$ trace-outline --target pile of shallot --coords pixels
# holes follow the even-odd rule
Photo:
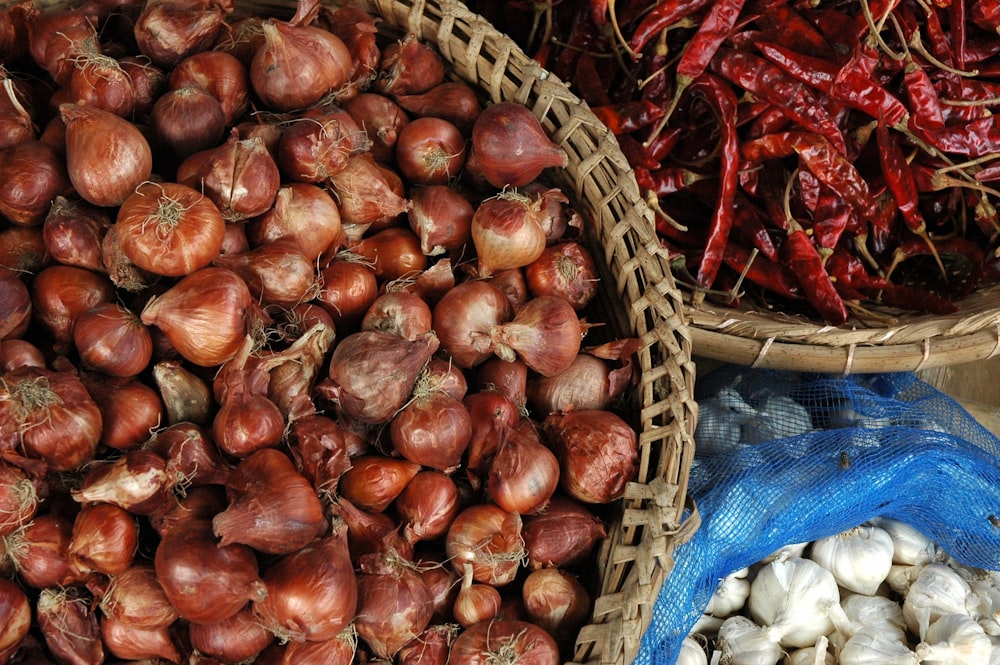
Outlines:
[[[720,581],[703,615],[683,642],[678,665],[718,663],[741,665],[989,665],[1000,662],[1000,573],[969,567],[955,560],[936,543],[906,523],[882,516],[843,532],[807,543],[790,544],[754,565],[734,572]]]
[[[527,108],[511,102],[484,104],[471,86],[449,78],[442,56],[412,35],[383,38],[376,18],[350,5],[301,1],[290,19],[236,14],[224,0],[87,0],[82,5],[42,11],[25,1],[0,11],[0,563],[0,661],[92,665],[104,662],[245,663],[555,664],[570,657],[577,630],[592,612],[593,549],[607,535],[609,511],[639,469],[638,435],[617,409],[637,380],[637,341],[600,331],[596,261],[587,249],[585,222],[561,189],[545,184],[544,170],[566,166],[567,156]]]

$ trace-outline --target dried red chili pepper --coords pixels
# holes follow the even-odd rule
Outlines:
[[[666,110],[647,99],[639,99],[631,101],[608,105],[592,107],[591,111],[617,136],[630,133],[653,125],[664,116]]]
[[[834,325],[842,325],[848,321],[848,312],[845,304],[830,278],[823,264],[823,260],[812,241],[803,228],[796,223],[790,223],[786,246],[788,253],[788,265],[796,275],[805,297],[825,320]]]
[[[942,152],[956,154],[974,158],[979,157],[1000,151],[1000,115],[990,115],[958,125],[947,125],[941,128],[933,129],[912,128],[915,135],[933,147]]]
[[[804,295],[796,274],[788,267],[769,259],[762,254],[757,254],[751,261],[752,252],[747,246],[735,241],[730,241],[727,245],[723,260],[729,268],[741,274],[745,274],[746,279],[760,287],[787,298],[796,300],[803,299]]]
[[[718,196],[710,223],[708,236],[696,277],[699,285],[706,288],[712,284],[720,266],[733,222],[733,207],[738,181],[740,161],[739,139],[736,129],[736,121],[738,101],[730,86],[721,78],[712,74],[703,74],[692,81],[689,87],[691,96],[702,100],[713,110],[717,117],[720,137],[719,148],[720,162]]]
[[[944,119],[939,95],[929,75],[925,69],[911,59],[905,66],[903,82],[908,97],[910,113],[909,126],[921,129],[937,129],[944,126]]]
[[[855,65],[856,61],[852,59],[841,67],[828,60],[796,53],[777,44],[763,42],[758,44],[759,49],[768,59],[790,75],[815,88],[874,118],[883,117],[891,125],[896,126],[910,114],[905,105],[880,84],[859,70]]]
[[[840,195],[863,219],[873,213],[873,203],[867,183],[847,158],[833,147],[825,137],[807,132],[797,131],[784,131],[744,142],[741,147],[744,158],[755,163],[766,159],[783,158],[797,153],[801,164],[827,186]]]
[[[649,11],[632,33],[628,46],[635,54],[643,51],[649,41],[676,22],[686,17],[694,15],[709,5],[712,0],[664,0]]]
[[[658,198],[687,189],[693,183],[703,180],[706,176],[683,167],[667,167],[651,170],[640,167],[634,167],[636,179],[640,188],[644,191],[653,191]]]
[[[821,102],[802,82],[790,76],[764,58],[748,52],[721,48],[711,63],[712,70],[760,99],[782,109],[792,120],[805,129],[825,137],[838,151],[847,152],[843,134]]]
[[[751,9],[756,15],[756,22],[766,40],[776,42],[795,51],[817,57],[834,58],[835,54],[823,34],[801,13],[785,0],[758,0]]]

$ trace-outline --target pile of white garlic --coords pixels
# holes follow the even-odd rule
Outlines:
[[[964,566],[913,527],[892,519],[878,518],[839,534],[806,543],[789,545],[754,565],[735,572],[721,580],[704,613],[683,642],[677,665],[1000,665],[1000,573]]]

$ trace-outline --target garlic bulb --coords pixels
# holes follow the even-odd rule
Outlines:
[[[831,613],[842,612],[839,605],[839,590],[832,573],[810,559],[797,558],[782,562],[774,561],[761,568],[752,583],[748,606],[751,618],[764,627],[765,634],[771,639],[787,647],[802,647],[814,645],[818,638],[831,632],[833,628]]]
[[[900,596],[905,596],[908,591],[910,586],[917,577],[925,564],[893,564],[886,578],[886,584],[891,591]]]
[[[714,396],[699,402],[698,420],[695,433],[696,450],[698,454],[726,454],[742,446],[742,427],[756,414],[756,410],[743,399],[739,392],[730,387],[724,387]]]
[[[714,637],[717,633],[719,628],[724,621],[725,618],[713,616],[706,614],[702,614],[696,621],[694,625],[689,631],[690,635],[702,635],[708,637]]]
[[[936,619],[928,626],[924,639],[915,649],[922,665],[989,665],[993,647],[990,639],[974,619],[964,614],[947,614]]]
[[[839,665],[916,665],[920,664],[920,659],[905,643],[891,635],[887,635],[877,631],[861,631],[850,638],[839,651]]]
[[[908,629],[924,640],[929,625],[944,615],[960,614],[971,617],[975,614],[976,603],[970,586],[954,569],[942,563],[931,563],[921,568],[917,577],[910,586],[903,602],[903,615]]]
[[[676,663],[676,665],[708,665],[708,660],[706,652],[700,643],[689,636],[683,639]]]
[[[704,611],[705,614],[721,617],[725,617],[733,614],[742,609],[750,593],[750,582],[746,579],[748,571],[744,568],[723,578],[719,583]]]
[[[730,665],[776,665],[782,656],[782,650],[779,644],[765,636],[763,628],[744,616],[736,615],[726,619],[719,629],[717,645],[721,653],[720,662]]]
[[[836,660],[833,654],[829,650],[829,645],[826,637],[821,637],[814,646],[797,649],[789,653],[786,658],[786,665],[836,665]]]
[[[979,623],[987,634],[993,636],[1000,636],[1000,584],[997,572],[961,566],[955,569],[969,584],[976,602],[976,612],[979,618]]]
[[[929,538],[913,527],[903,522],[885,517],[880,517],[868,521],[873,526],[877,526],[887,532],[892,540],[894,549],[893,558],[893,564],[921,565],[942,560],[943,554],[939,546]]]
[[[756,412],[743,427],[743,440],[750,445],[806,433],[813,429],[812,419],[808,410],[801,404],[789,396],[775,394],[765,389],[765,395],[752,402],[752,406],[756,408]]]
[[[807,547],[811,543],[807,542],[801,542],[786,545],[780,548],[762,560],[762,563],[769,563],[773,561],[784,561],[793,558],[799,558],[803,556]]]
[[[809,557],[831,572],[839,585],[851,591],[868,595],[874,595],[889,573],[893,562],[894,545],[889,533],[879,527],[862,525],[832,536],[821,538],[813,542]]]
[[[843,648],[848,640],[859,633],[875,633],[906,643],[905,625],[900,605],[892,599],[882,596],[869,596],[855,593],[843,596],[840,603],[842,615],[832,617],[836,628],[830,636],[830,641],[838,651]]]

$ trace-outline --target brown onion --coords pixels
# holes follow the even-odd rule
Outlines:
[[[634,385],[638,369],[630,356],[640,348],[640,341],[633,337],[583,350],[565,371],[550,377],[535,376],[526,384],[529,403],[537,414],[545,414],[572,409],[606,409],[612,401]],[[619,367],[612,366],[612,361],[618,361]]]
[[[524,268],[526,282],[533,296],[552,295],[561,297],[569,302],[578,311],[588,305],[596,296],[600,280],[594,260],[588,250],[581,244],[573,241],[568,241],[547,247],[537,259]]]
[[[159,627],[171,625],[179,616],[167,598],[157,578],[154,566],[150,563],[136,563],[118,574],[112,575],[99,603],[102,611],[105,615],[127,624],[143,627]]]
[[[170,635],[167,627],[139,627],[104,616],[100,622],[102,640],[108,651],[118,658],[125,660],[157,659],[161,658],[171,662],[179,662],[180,654]]]
[[[348,329],[357,324],[368,310],[378,296],[378,282],[372,266],[355,255],[339,255],[319,272],[322,286],[317,300],[329,313],[338,329]]]
[[[372,265],[377,277],[385,283],[412,277],[426,269],[428,262],[421,249],[419,238],[407,227],[390,227],[371,234],[351,246],[349,250],[360,256]]]
[[[411,121],[400,131],[395,148],[395,158],[396,164],[402,175],[411,182],[422,185],[443,185],[458,177],[464,165],[465,157],[465,140],[458,128],[448,120],[434,117],[420,117]]]
[[[445,81],[422,93],[396,96],[395,100],[403,109],[417,116],[427,116],[445,119],[453,123],[466,137],[470,134],[474,123],[482,109],[475,89],[463,81]]]
[[[377,161],[384,164],[389,164],[393,162],[396,143],[400,132],[409,121],[409,117],[390,97],[372,92],[363,92],[344,102],[343,107],[365,131],[370,143],[370,151]]]
[[[40,368],[24,367],[6,374],[0,391],[2,398],[10,404],[11,421],[20,433],[21,445],[26,456],[44,460],[49,466],[49,471],[66,471],[77,468],[95,457],[101,433],[102,421],[99,409],[76,374],[69,371],[48,371]]]
[[[321,535],[327,527],[321,504],[314,489],[304,477],[296,471],[290,459],[283,453],[273,448],[264,448],[253,453],[241,461],[228,476],[226,484],[229,503],[226,509],[213,518],[213,530],[222,545],[241,543],[268,554],[283,554],[298,550]]]
[[[358,226],[364,230],[375,224],[384,224],[396,218],[407,211],[409,203],[398,190],[398,183],[393,180],[397,177],[394,173],[378,165],[371,154],[367,152],[351,156],[343,168],[329,178],[329,183],[338,200],[342,224]]]
[[[550,167],[565,167],[568,162],[567,152],[549,138],[537,117],[523,105],[515,102],[499,102],[486,107],[478,116],[472,130],[472,150],[476,156],[478,170],[493,187],[522,187],[537,179],[544,169]]]
[[[266,243],[239,254],[224,254],[215,258],[215,265],[232,270],[241,276],[247,284],[252,294],[261,304],[288,307],[311,300],[319,290],[315,266],[291,239],[285,239]]]
[[[251,61],[249,69],[253,89],[266,106],[275,111],[282,112],[304,109],[317,103],[327,94],[335,91],[348,82],[351,69],[351,54],[342,40],[331,32],[309,25],[299,25],[268,18],[263,23],[264,43]]]
[[[521,535],[522,520],[518,514],[508,512],[494,504],[482,503],[469,506],[457,515],[450,527],[445,539],[446,549],[451,565],[457,572],[464,574],[466,565],[471,566],[473,580],[495,586],[503,586],[512,582],[518,574],[524,553]]]
[[[256,557],[250,548],[239,544],[221,545],[212,533],[211,521],[207,519],[188,519],[175,525],[162,534],[154,556],[156,575],[167,597],[180,616],[193,622],[210,623],[232,617],[242,609],[248,601],[261,599],[269,592],[258,575],[258,565]]]
[[[219,101],[208,92],[202,89],[190,86],[167,91],[158,98],[151,109],[150,114],[154,135],[159,145],[178,158],[183,159],[195,153],[215,147],[222,140],[226,128],[225,113]]]
[[[40,478],[32,477],[26,469],[5,461],[0,463],[0,538],[7,536],[23,526],[32,519],[37,512],[39,501]]]
[[[526,404],[526,393],[528,382],[528,367],[519,359],[508,361],[494,356],[479,366],[476,376],[476,387],[481,390],[498,392],[521,408]]]
[[[121,450],[136,447],[148,439],[151,432],[162,425],[164,421],[164,407],[158,392],[150,385],[135,377],[117,378],[91,372],[81,374],[81,378],[102,413],[102,443],[110,448]]]
[[[414,476],[395,500],[394,505],[397,513],[403,522],[406,535],[410,540],[432,540],[446,534],[449,526],[460,509],[458,491],[454,481],[448,476],[437,471],[423,470]]]
[[[66,161],[69,180],[82,198],[96,206],[119,206],[142,183],[150,178],[152,167],[152,153],[148,142],[138,128],[130,122],[109,112],[79,104],[62,104],[59,108],[61,117],[66,125]]]
[[[468,199],[457,191],[444,185],[431,185],[411,189],[409,193],[411,206],[407,214],[410,227],[419,237],[421,249],[428,257],[462,249],[471,240],[471,225],[474,209]]]
[[[497,618],[501,610],[501,596],[499,590],[490,584],[474,583],[471,576],[471,565],[466,570],[466,574],[455,601],[452,613],[456,621],[465,628],[482,621],[487,621]]]
[[[182,2],[174,0],[158,0],[145,3],[135,25],[134,36],[140,52],[149,58],[157,66],[167,70],[171,69],[188,56],[198,52],[208,50],[213,44],[222,30],[226,18],[233,10],[232,3],[210,0],[193,0]]]
[[[72,535],[72,518],[54,514],[45,513],[38,515],[21,529],[6,537],[4,544],[10,559],[21,583],[33,589],[40,589],[70,585],[82,581],[87,575],[77,568],[69,555],[69,548]]]
[[[111,223],[110,217],[107,211],[82,201],[73,200],[58,195],[52,202],[43,224],[42,231],[46,248],[53,259],[60,263],[102,272],[105,268],[102,259],[102,246],[103,238]]]
[[[18,275],[9,270],[0,268],[0,340],[7,340],[22,336],[27,331],[31,321],[32,309],[31,295],[28,288]]]
[[[4,148],[21,142],[38,138],[38,131],[33,121],[31,97],[22,87],[9,77],[3,77],[0,83],[1,90],[0,95],[0,148]]]
[[[146,368],[152,358],[152,338],[137,316],[126,308],[114,303],[103,303],[83,313],[77,320],[74,330],[74,342],[83,367],[99,371],[110,376],[121,377],[135,376]]]
[[[417,637],[401,649],[397,657],[399,665],[447,665],[450,648],[458,632],[458,627],[453,624],[433,624],[426,629]]]
[[[71,491],[71,495],[78,503],[103,502],[120,507],[134,514],[148,515],[161,505],[164,495],[174,488],[166,471],[166,461],[162,456],[145,449],[128,450],[118,459],[97,461],[88,469],[79,486]]]
[[[530,369],[544,376],[553,376],[568,369],[579,353],[584,329],[575,310],[567,301],[557,296],[541,296],[529,300],[516,314],[512,322],[496,325],[490,332],[495,354],[505,360],[521,359]]]
[[[31,139],[0,149],[0,172],[4,176],[0,186],[0,214],[14,224],[29,226],[42,224],[55,197],[68,193],[72,175],[68,172],[62,157],[53,147],[37,139]]]
[[[328,378],[317,386],[324,398],[335,402],[339,410],[358,421],[371,424],[386,423],[405,404],[423,367],[438,348],[438,338],[432,333],[426,333],[410,341],[391,334],[372,331],[361,331],[348,336],[337,344],[331,357]]]
[[[383,512],[404,490],[406,486],[420,470],[420,466],[413,462],[397,458],[391,458],[375,455],[365,455],[352,460],[352,466],[340,477],[340,491],[352,504],[373,513]]]
[[[72,100],[77,103],[87,104],[125,118],[132,118],[136,101],[136,90],[129,75],[114,58],[101,54],[93,53],[79,56],[74,59],[74,66],[69,81],[69,90]]]
[[[610,411],[600,410],[572,410],[562,414],[550,414],[543,422],[543,430],[550,445],[560,460],[560,485],[570,496],[587,503],[607,503],[621,497],[628,483],[634,481],[638,468],[638,435],[623,419]]]
[[[422,93],[443,82],[445,74],[444,61],[441,55],[429,45],[421,43],[415,34],[409,33],[400,40],[386,46],[383,50],[379,74],[373,86],[379,92],[392,96]]]
[[[423,334],[430,332],[432,328],[432,317],[430,308],[424,299],[413,293],[398,291],[391,291],[379,295],[366,312],[360,323],[361,330],[377,331],[394,334],[405,339],[412,340]]]
[[[239,221],[267,213],[273,206],[281,184],[280,174],[276,163],[260,138],[240,139],[234,134],[224,143],[193,154],[183,161],[177,168],[177,181],[202,192],[213,202],[227,222]]]
[[[260,245],[270,241],[285,239],[292,240],[310,261],[314,261],[333,245],[341,230],[341,219],[338,206],[330,194],[318,186],[306,183],[290,183],[281,187],[277,192],[271,209],[248,223],[248,238],[253,245]]]
[[[294,182],[323,183],[345,167],[350,156],[367,149],[369,141],[364,131],[357,121],[344,110],[336,106],[326,106],[305,113],[286,127],[282,133],[278,146],[277,160],[283,174]]]
[[[392,659],[402,647],[419,635],[429,624],[433,614],[430,591],[421,577],[409,564],[391,553],[381,556],[370,564],[362,566],[363,572],[357,576],[358,594],[358,604],[355,625],[358,634],[376,657]]]
[[[274,665],[351,665],[354,661],[357,648],[357,636],[353,626],[346,628],[340,635],[329,640],[319,641],[292,642],[285,645],[283,655],[280,664],[276,662]],[[269,665],[262,661],[258,660],[261,665]]]
[[[472,432],[466,458],[466,472],[473,487],[477,489],[486,481],[486,475],[494,457],[502,441],[509,437],[520,420],[520,411],[518,405],[499,392],[488,390],[467,394],[463,400],[472,420]]]
[[[104,662],[105,655],[97,615],[92,610],[90,600],[76,587],[43,589],[38,596],[36,607],[39,628],[52,655],[61,662],[91,665],[99,665]]]
[[[201,89],[208,93],[218,101],[223,112],[224,126],[230,126],[248,110],[250,101],[250,87],[249,74],[245,65],[232,54],[218,50],[204,50],[190,55],[177,64],[170,72],[168,82],[170,89],[180,89],[186,87],[192,87]]]
[[[188,634],[192,647],[201,653],[224,662],[238,663],[250,661],[274,641],[274,635],[259,623],[253,613],[252,606],[249,605],[232,617],[212,623],[193,623],[188,626]]]
[[[197,366],[218,366],[236,355],[245,338],[247,330],[247,313],[253,299],[246,284],[235,272],[211,266],[197,271],[185,277],[161,295],[149,300],[139,316],[144,324],[157,326],[166,336],[175,349],[185,358]]]
[[[433,312],[433,327],[440,340],[442,349],[448,353],[457,366],[467,369],[478,365],[493,356],[493,344],[489,334],[491,329],[512,319],[514,314],[511,305],[502,291],[483,281],[474,280],[460,283],[445,293],[435,306]]]
[[[135,516],[124,509],[109,503],[95,503],[82,507],[75,517],[68,551],[73,567],[82,572],[95,572],[107,575],[115,575],[131,568],[138,545],[139,527]]]
[[[567,571],[555,568],[543,568],[532,572],[525,579],[522,588],[522,595],[525,611],[530,621],[542,628],[561,642],[571,639],[587,617],[591,603],[589,594],[578,578]]]
[[[355,617],[359,596],[358,585],[347,546],[346,529],[341,524],[329,535],[279,559],[264,574],[267,591],[266,597],[254,602],[254,611],[260,621],[282,641],[322,641],[334,639],[348,626]]]
[[[155,434],[150,442],[150,449],[164,457],[167,461],[166,469],[171,482],[178,486],[191,488],[210,483],[223,484],[230,471],[230,467],[204,427],[186,421],[171,425]],[[210,517],[223,510],[222,506],[212,512]]]
[[[403,548],[408,544],[399,538],[399,525],[393,517],[385,513],[374,513],[359,509],[342,495],[331,507],[331,512],[343,521],[348,531],[348,543],[351,559],[356,567],[364,558],[370,555],[384,552],[390,547]]]
[[[476,665],[498,661],[516,662],[520,665],[557,665],[561,662],[557,642],[543,629],[525,621],[499,619],[479,623],[465,629],[456,639],[452,647],[449,663],[453,665]]]
[[[321,496],[332,496],[336,494],[340,476],[351,467],[351,462],[348,455],[346,434],[339,424],[331,418],[317,413],[293,420],[290,424],[287,437],[291,454],[300,473],[308,479],[310,483]]]
[[[537,259],[543,252],[546,246],[545,234],[540,224],[541,206],[515,190],[506,190],[493,197],[482,201],[476,209],[471,222],[471,237],[477,253],[479,274],[487,277],[498,271],[526,266]]]
[[[107,277],[81,268],[56,264],[45,268],[35,276],[29,287],[32,295],[32,309],[36,320],[43,324],[53,337],[57,349],[65,349],[72,341],[76,321],[85,312],[101,304],[109,302],[114,298],[115,291],[113,286]]]
[[[507,511],[527,515],[543,510],[559,485],[559,463],[556,457],[543,443],[534,423],[525,417],[521,422],[500,444],[489,469],[487,484],[487,491],[491,499],[499,506]]]
[[[459,467],[472,435],[471,418],[468,411],[460,400],[437,389],[419,386],[412,397],[391,420],[389,436],[394,449],[403,457],[422,466],[439,470],[445,473],[451,473]]]
[[[41,350],[33,344],[23,339],[5,339],[0,346],[0,371],[7,372],[23,367],[36,367],[45,368],[46,360]]]
[[[146,56],[136,55],[122,57],[119,61],[119,65],[129,76],[132,82],[135,93],[135,100],[134,109],[136,113],[148,114],[155,102],[167,87],[167,74],[163,69],[153,64]]]
[[[11,271],[35,274],[51,262],[46,250],[42,227],[27,227],[12,225],[0,230],[0,267]]]
[[[522,533],[525,543],[530,568],[535,569],[543,567],[564,567],[581,563],[592,552],[597,542],[608,535],[604,523],[583,504],[562,494],[555,494],[544,511],[525,517]]]

